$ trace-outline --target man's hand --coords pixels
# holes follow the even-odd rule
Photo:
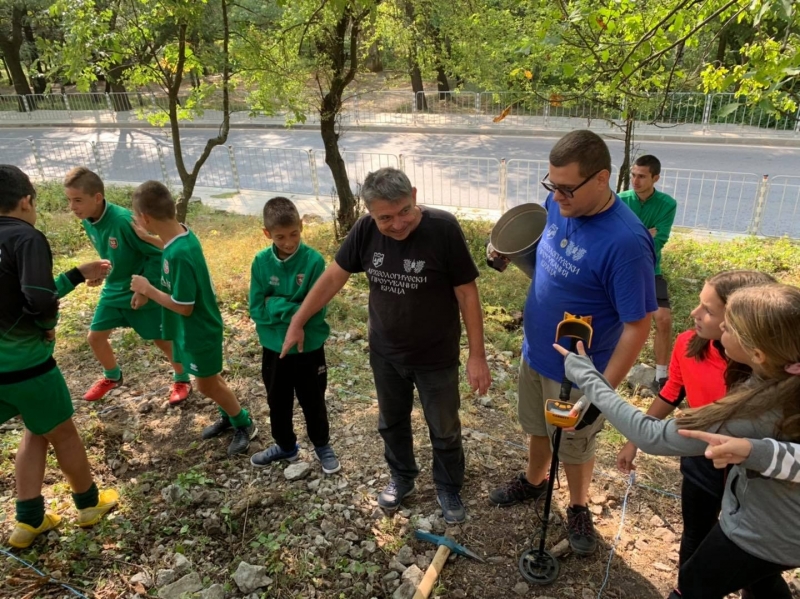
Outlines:
[[[44,337],[45,341],[50,342],[54,342],[56,337],[55,329],[50,329],[43,332]]]
[[[131,305],[132,309],[136,310],[145,305],[149,301],[148,297],[140,293],[134,293],[131,299]]]
[[[468,357],[466,368],[467,379],[470,387],[480,395],[484,395],[488,390],[492,380],[487,361],[485,356]]]
[[[145,277],[138,275],[133,275],[131,279],[131,284],[130,289],[136,293],[148,296],[149,292],[154,288],[150,283]]]
[[[618,453],[616,461],[617,468],[624,473],[628,474],[631,470],[635,470],[636,466],[634,463],[638,450],[638,449],[634,444],[629,441],[625,445]]]
[[[701,431],[684,429],[679,429],[678,432],[683,436],[700,440],[709,444],[705,452],[705,457],[713,461],[715,468],[722,469],[732,464],[740,464],[748,458],[752,450],[752,443],[747,439],[738,438]]]
[[[657,234],[657,229],[655,227],[648,229],[648,230],[652,237],[655,237]]]
[[[85,281],[85,285],[88,287],[97,287],[102,285],[104,280],[99,278],[97,279],[89,279]]]
[[[111,262],[108,260],[96,260],[98,261],[89,262],[78,266],[78,269],[84,277],[85,281],[102,280],[108,275],[111,269]]]
[[[293,319],[287,330],[280,356],[281,359],[286,356],[292,348],[296,345],[299,353],[303,353],[304,331],[302,326],[296,324]]]

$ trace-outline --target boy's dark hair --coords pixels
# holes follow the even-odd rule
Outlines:
[[[0,164],[0,214],[7,214],[15,210],[23,198],[30,195],[34,200],[37,194],[34,187],[26,173],[14,165]]]
[[[98,192],[104,196],[104,184],[101,178],[97,174],[85,167],[79,166],[71,169],[64,178],[64,187],[67,188],[77,189],[84,193],[95,196]]]
[[[608,147],[601,137],[589,130],[576,130],[567,134],[560,139],[551,150],[549,156],[549,161],[553,166],[562,167],[577,162],[579,166],[579,172],[582,177],[587,177],[602,170],[611,171],[611,157]]]
[[[659,160],[655,156],[651,155],[642,155],[635,160],[634,166],[647,167],[651,175],[654,176],[660,175],[661,169],[661,164]]]
[[[132,204],[135,212],[146,215],[157,220],[162,221],[170,220],[176,218],[176,205],[168,188],[159,181],[149,180],[138,186],[134,191],[132,197]]]
[[[263,219],[265,230],[270,231],[277,227],[288,227],[298,225],[302,222],[297,209],[292,201],[284,197],[274,197],[267,201],[263,209]]]

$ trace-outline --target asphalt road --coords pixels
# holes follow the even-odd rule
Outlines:
[[[500,195],[499,159],[507,160],[506,206],[545,199],[538,182],[555,138],[497,135],[345,131],[339,145],[352,154],[345,155],[352,181],[362,180],[365,173],[380,166],[397,165],[397,155],[405,156],[405,170],[420,191],[420,197],[431,203],[478,208],[498,208]],[[636,153],[651,153],[659,157],[665,170],[659,187],[680,201],[676,224],[688,227],[744,233],[749,231],[756,209],[762,175],[768,174],[771,181],[760,233],[800,237],[800,179],[785,179],[800,176],[800,148],[646,141],[637,144]],[[163,178],[155,142],[166,144],[161,157],[171,180],[178,181],[169,140],[165,131],[149,129],[30,128],[0,129],[0,160],[31,167],[32,155],[27,137],[35,139],[46,177],[60,178],[68,166],[100,160],[105,178],[134,183],[150,178]],[[320,196],[328,197],[333,184],[323,158],[321,137],[317,131],[232,129],[227,144],[233,146],[241,188],[307,195],[314,194],[312,168],[318,177]],[[227,150],[217,148],[200,174],[199,186],[230,189],[237,187]],[[189,159],[197,155],[208,137],[217,133],[212,129],[184,129],[181,136]],[[622,142],[609,140],[614,164],[622,162]],[[290,149],[318,151],[312,166],[307,153]],[[96,142],[95,157],[86,142]]]

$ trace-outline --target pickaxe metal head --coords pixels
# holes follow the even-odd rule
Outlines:
[[[474,552],[459,544],[449,537],[436,535],[420,530],[415,530],[415,537],[419,540],[430,542],[438,546],[443,545],[448,547],[452,553],[474,559],[484,563],[484,560]]]

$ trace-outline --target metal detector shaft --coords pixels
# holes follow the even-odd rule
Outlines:
[[[558,454],[562,433],[562,427],[556,427],[553,440],[553,449],[546,495],[545,500],[541,539],[540,538],[539,551],[540,556],[544,554],[553,492],[556,479],[559,460]],[[565,375],[561,384],[559,399],[564,402],[569,402],[573,385],[571,381]],[[579,340],[573,337],[571,340],[570,349],[573,353],[577,353],[577,344]]]

